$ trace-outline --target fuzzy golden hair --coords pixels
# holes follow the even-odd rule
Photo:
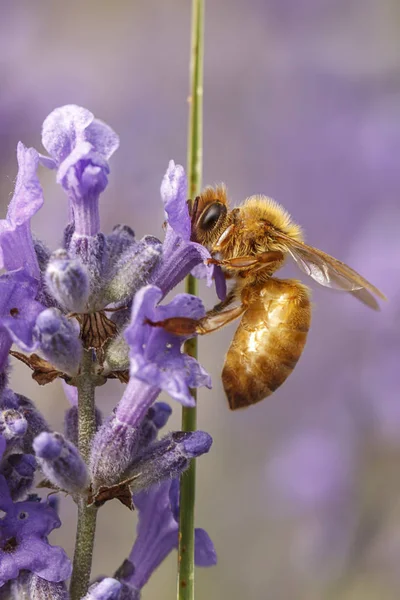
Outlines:
[[[225,205],[229,208],[229,202],[227,190],[225,184],[221,183],[214,186],[207,186],[204,190],[203,189],[199,198],[198,209],[198,213],[200,214],[205,206],[211,203],[216,201],[220,202]]]
[[[246,199],[240,210],[247,218],[253,222],[269,222],[275,228],[292,238],[298,241],[305,241],[301,227],[292,221],[290,214],[277,202],[271,198],[263,195],[255,195]]]

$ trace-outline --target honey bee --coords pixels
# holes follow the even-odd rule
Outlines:
[[[234,410],[254,404],[271,395],[290,375],[303,352],[311,320],[310,290],[298,280],[280,279],[274,276],[288,257],[294,260],[298,267],[322,286],[348,292],[372,309],[380,310],[375,296],[386,299],[380,291],[350,267],[322,251],[304,243],[302,231],[283,207],[268,197],[259,195],[250,197],[239,207],[230,209],[226,189],[222,186],[208,187],[190,206],[192,229],[191,239],[205,246],[213,257],[207,262],[220,266],[227,279],[233,279],[234,283],[226,298],[199,320],[178,317],[152,324],[176,333],[197,333],[201,335],[217,330],[241,316],[240,323],[227,353],[222,373],[222,380],[230,408]]]

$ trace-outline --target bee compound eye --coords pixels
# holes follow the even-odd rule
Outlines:
[[[214,228],[220,218],[221,215],[226,213],[226,207],[222,203],[218,202],[213,202],[203,213],[201,217],[200,224],[199,224],[201,229],[208,231]]]

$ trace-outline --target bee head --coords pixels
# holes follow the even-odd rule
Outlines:
[[[208,187],[196,198],[194,202],[189,204],[192,225],[191,236],[191,240],[199,243],[209,248],[217,241],[223,231],[228,225],[228,200],[225,186],[221,185],[214,188]]]

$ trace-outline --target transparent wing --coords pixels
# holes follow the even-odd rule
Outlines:
[[[336,259],[322,251],[295,240],[280,232],[275,232],[277,238],[285,242],[287,250],[294,260],[299,268],[318,283],[323,286],[338,290],[346,291],[371,308],[379,311],[379,305],[375,297],[376,296],[383,300],[387,300],[384,294],[359,274],[344,263]]]

